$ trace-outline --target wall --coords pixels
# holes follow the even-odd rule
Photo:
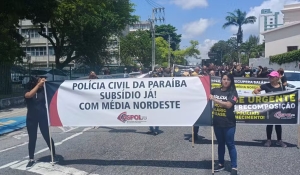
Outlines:
[[[259,58],[250,58],[249,61],[249,66],[254,67],[262,66],[263,67],[273,68],[274,70],[278,70],[279,68],[283,68],[285,70],[298,71],[300,70],[299,67],[299,63],[294,62],[285,64],[279,65],[275,63],[269,64],[269,58],[266,58],[263,57]]]
[[[282,13],[284,14],[284,23],[286,24],[297,21],[300,21],[300,3],[296,4],[285,5],[283,11],[282,9]]]
[[[265,34],[265,57],[267,57],[287,52],[287,46],[298,46],[298,49],[300,49],[300,24],[297,25],[293,26],[292,26]]]

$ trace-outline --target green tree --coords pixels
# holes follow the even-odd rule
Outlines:
[[[200,52],[198,48],[200,42],[193,40],[190,41],[190,46],[187,47],[187,48],[180,50],[176,50],[172,53],[174,57],[173,58],[173,63],[176,64],[187,64],[187,62],[186,58],[189,57],[193,57],[199,59],[200,59]]]
[[[230,26],[237,26],[238,28],[237,37],[237,41],[238,43],[242,43],[243,41],[243,33],[242,26],[246,24],[254,24],[256,21],[256,17],[254,16],[245,16],[248,14],[245,12],[243,12],[239,9],[237,9],[233,12],[228,12],[228,16],[225,17],[226,21],[226,22],[223,26],[224,29]]]
[[[169,24],[167,25],[163,25],[155,26],[155,32],[160,36],[164,38],[164,40],[169,41],[169,36],[170,34],[171,42],[171,46],[172,50],[178,50],[180,46],[181,38],[181,34],[178,34],[176,33],[177,29],[173,26]]]
[[[121,37],[120,41],[120,45],[121,51],[120,49],[121,59],[121,63],[125,65],[134,65],[134,63],[138,63],[143,66],[146,67],[150,67],[152,60],[152,42],[149,31],[145,31],[137,30],[139,31],[131,32],[125,36]]]
[[[96,0],[60,0],[48,22],[43,19],[38,20],[33,19],[33,22],[40,27],[39,34],[48,39],[54,48],[56,67],[60,69],[69,64],[73,59],[83,63],[87,62],[91,63],[104,64],[109,61],[108,54],[106,47],[110,36],[120,34],[127,24],[136,21],[137,17],[130,15],[134,11],[133,4],[128,0],[117,1],[105,0],[100,1]],[[43,32],[46,26],[45,23],[48,23],[51,29],[51,34],[47,35]],[[33,14],[32,18],[35,18]]]
[[[247,41],[241,45],[241,51],[245,53],[247,59],[248,59],[247,63],[249,60],[249,58],[259,58],[262,53],[264,50],[264,44],[259,44],[259,38],[258,36],[250,35]]]
[[[167,67],[168,65],[169,47],[169,44],[165,39],[161,37],[158,37],[155,39],[156,43],[156,64],[160,65],[164,67]],[[170,48],[170,55],[172,52],[172,48]]]

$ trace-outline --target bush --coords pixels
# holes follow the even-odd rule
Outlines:
[[[300,50],[294,50],[296,51],[292,51],[285,53],[272,56],[270,56],[270,63],[276,63],[280,65],[284,64],[285,63],[295,62],[296,60],[296,62],[300,61]]]

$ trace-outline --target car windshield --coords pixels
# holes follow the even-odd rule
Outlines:
[[[287,81],[300,81],[300,73],[285,72],[284,74],[287,79]]]
[[[43,70],[32,70],[31,73],[31,75],[42,75],[47,74],[47,71]]]

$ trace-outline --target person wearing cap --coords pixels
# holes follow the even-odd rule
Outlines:
[[[272,71],[268,76],[270,83],[263,84],[259,87],[254,90],[253,92],[254,94],[258,94],[262,91],[265,91],[266,93],[282,91],[286,91],[285,86],[281,86],[283,85],[279,83],[280,76],[278,72],[276,71]],[[282,147],[287,147],[287,146],[282,140],[282,126],[280,125],[275,125],[275,129],[277,136],[277,140],[276,145],[278,145]],[[267,140],[265,144],[266,147],[270,147],[272,144],[271,138],[273,129],[273,125],[267,125],[266,130],[267,136]]]
[[[46,76],[38,76],[36,77],[30,77],[30,79],[28,83],[27,82],[27,87],[25,95],[24,95],[27,106],[26,125],[29,138],[29,142],[28,146],[29,152],[29,161],[26,167],[26,168],[30,168],[35,164],[34,155],[36,144],[38,127],[38,125],[42,135],[48,146],[50,149],[50,142],[49,129],[46,105],[45,93],[43,87],[46,80]],[[59,161],[55,155],[55,148],[53,139],[51,138],[53,154],[55,161]]]

